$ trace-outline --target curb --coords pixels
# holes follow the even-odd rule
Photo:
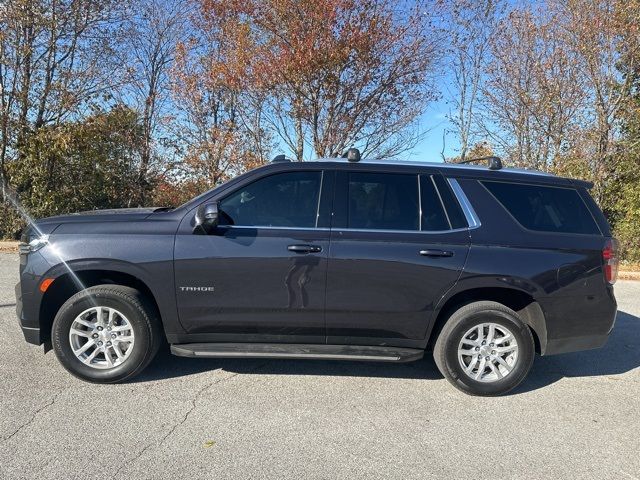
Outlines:
[[[621,280],[629,280],[640,281],[640,271],[619,271],[618,275],[618,279]]]
[[[18,251],[19,242],[17,241],[0,241],[0,253],[17,253]]]

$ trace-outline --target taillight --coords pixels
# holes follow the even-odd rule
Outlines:
[[[604,264],[604,272],[607,283],[614,284],[617,278],[619,261],[618,256],[618,241],[614,238],[609,238],[606,242],[602,252],[602,256]]]

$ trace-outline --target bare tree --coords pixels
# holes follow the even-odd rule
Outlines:
[[[562,30],[566,49],[579,60],[580,74],[586,85],[589,103],[588,132],[591,141],[590,158],[590,167],[593,177],[598,179],[594,188],[596,199],[602,202],[609,171],[613,169],[608,166],[614,161],[613,154],[616,140],[619,136],[620,113],[625,100],[629,97],[632,84],[632,77],[623,75],[619,63],[623,55],[632,63],[625,66],[632,69],[640,51],[640,39],[637,34],[637,26],[640,19],[637,2],[622,0],[570,0],[566,1],[550,0],[549,7],[554,13]],[[635,30],[635,35],[627,34]]]
[[[188,5],[180,0],[136,0],[131,7],[132,14],[126,22],[122,45],[119,51],[123,63],[126,67],[127,73],[123,90],[123,102],[130,104],[139,111],[143,134],[140,149],[140,162],[138,174],[139,196],[137,201],[141,204],[145,204],[150,188],[150,170],[161,149],[159,135],[169,134],[163,124],[163,118],[171,115],[172,105],[171,101],[169,73],[174,64],[176,50],[178,43],[184,40],[187,34]]]
[[[448,117],[453,126],[459,142],[459,158],[464,160],[469,149],[474,143],[477,103],[485,76],[486,65],[490,51],[489,46],[496,32],[497,26],[504,9],[502,0],[452,0],[447,5],[445,24],[449,41],[448,68],[452,75],[451,85],[448,90],[447,101],[453,107]]]
[[[486,130],[498,147],[509,155],[514,163],[543,170],[553,169],[554,165],[573,134],[577,133],[583,119],[584,99],[584,82],[580,75],[577,58],[566,48],[555,16],[525,9],[513,11],[501,22],[499,34],[490,41],[491,59],[487,67],[487,78],[482,93]]]
[[[7,161],[19,157],[27,135],[46,125],[55,124],[65,118],[78,114],[100,96],[106,96],[113,86],[112,40],[121,4],[107,1],[71,0],[9,0],[0,4],[0,174],[4,185],[7,175]]]

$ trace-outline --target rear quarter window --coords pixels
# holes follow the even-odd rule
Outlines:
[[[481,182],[506,210],[525,228],[536,231],[561,233],[582,234],[600,234],[598,227],[583,200],[575,189],[569,188],[513,183],[486,181]]]

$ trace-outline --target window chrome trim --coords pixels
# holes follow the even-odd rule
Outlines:
[[[235,229],[252,229],[275,230],[291,230],[314,231],[328,231],[331,229],[326,227],[300,227],[278,226],[271,226],[249,225],[219,225],[218,228]]]
[[[481,223],[480,220],[464,192],[456,179],[452,178],[447,178],[447,182],[448,181],[462,209],[470,229],[476,228],[480,227]]]
[[[316,212],[315,227],[317,228],[320,216],[320,208],[321,204],[322,192],[324,180],[324,170],[322,170],[321,173],[320,184],[318,194],[318,196]]]
[[[468,228],[460,228],[448,230],[429,231],[427,230],[405,230],[383,229],[371,229],[345,228],[333,227],[335,228],[320,227],[316,228],[312,227],[290,227],[268,226],[253,226],[231,225],[221,225],[217,228],[234,229],[252,229],[275,230],[290,230],[313,231],[337,231],[352,232],[375,233],[389,233],[412,234],[443,234],[468,231]]]
[[[422,231],[422,220],[423,216],[422,205],[421,179],[421,175],[416,175],[417,179],[418,195],[418,227],[419,231]]]
[[[430,230],[405,230],[383,229],[370,229],[348,228],[332,228],[333,231],[348,232],[376,233],[389,233],[412,234],[445,234],[459,232],[464,232],[469,230],[469,228],[461,228],[446,230],[428,231]]]

